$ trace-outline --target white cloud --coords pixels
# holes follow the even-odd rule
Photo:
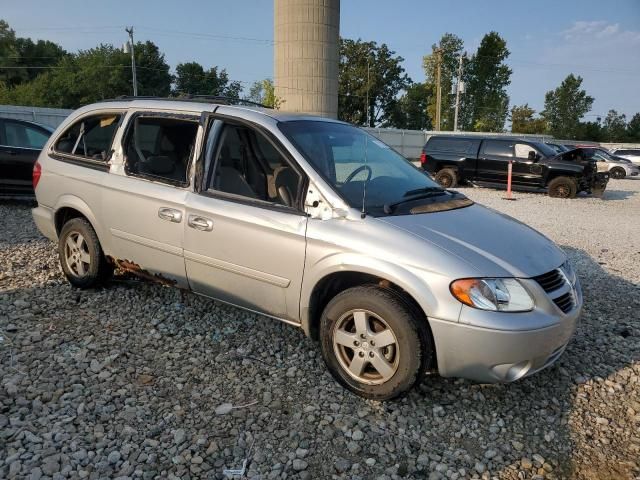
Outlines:
[[[561,32],[565,40],[572,42],[578,42],[594,38],[601,39],[624,40],[622,41],[640,42],[640,31],[621,30],[619,23],[609,23],[605,21],[575,21],[573,25],[568,29]]]

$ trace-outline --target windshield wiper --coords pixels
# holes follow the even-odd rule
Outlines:
[[[437,187],[426,187],[428,188],[414,190],[406,192],[403,199],[393,203],[388,204],[384,204],[383,208],[384,214],[391,214],[396,206],[416,200],[442,195],[447,192],[445,190]]]

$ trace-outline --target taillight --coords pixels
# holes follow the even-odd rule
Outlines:
[[[36,161],[33,168],[32,181],[33,187],[35,191],[35,187],[36,188],[41,176],[41,165]]]
[[[422,152],[420,157],[420,161],[421,165],[423,165],[427,162],[428,158],[429,157],[425,154],[427,153]]]

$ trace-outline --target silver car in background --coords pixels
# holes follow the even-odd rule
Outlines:
[[[73,286],[86,289],[102,283],[117,266],[164,285],[175,286],[272,317],[300,328],[319,342],[327,368],[342,385],[361,396],[382,401],[407,392],[428,370],[446,377],[463,377],[482,382],[511,382],[550,366],[564,351],[576,327],[584,303],[579,281],[565,254],[553,242],[522,223],[477,204],[457,192],[444,189],[385,144],[354,126],[333,120],[236,105],[190,101],[124,99],[86,106],[69,116],[47,143],[33,171],[38,204],[32,215],[41,233],[57,243],[62,269]]]
[[[640,148],[622,148],[618,149],[615,149],[611,151],[612,154],[629,160],[636,165],[640,167]]]

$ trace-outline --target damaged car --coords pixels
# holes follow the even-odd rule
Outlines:
[[[117,266],[165,286],[186,289],[291,324],[318,342],[329,372],[347,389],[365,398],[384,400],[404,394],[428,372],[447,377],[462,377],[485,383],[515,381],[549,367],[563,354],[579,320],[583,299],[579,281],[565,253],[550,240],[524,224],[482,206],[459,193],[444,188],[381,141],[353,125],[324,118],[284,112],[218,99],[122,99],[85,106],[72,114],[51,136],[32,171],[38,205],[32,215],[41,233],[57,243],[61,267],[72,286],[88,289],[106,283]]]
[[[437,182],[445,188],[453,188],[458,184],[466,181],[475,185],[496,188],[505,188],[509,182],[508,175],[508,166],[512,167],[511,183],[514,190],[537,192],[547,192],[549,196],[559,198],[574,198],[580,191],[602,197],[608,181],[609,173],[598,172],[596,161],[589,158],[580,149],[559,153],[547,144],[519,138],[449,135],[434,135],[429,138],[423,149],[420,161],[423,168],[432,174]]]

